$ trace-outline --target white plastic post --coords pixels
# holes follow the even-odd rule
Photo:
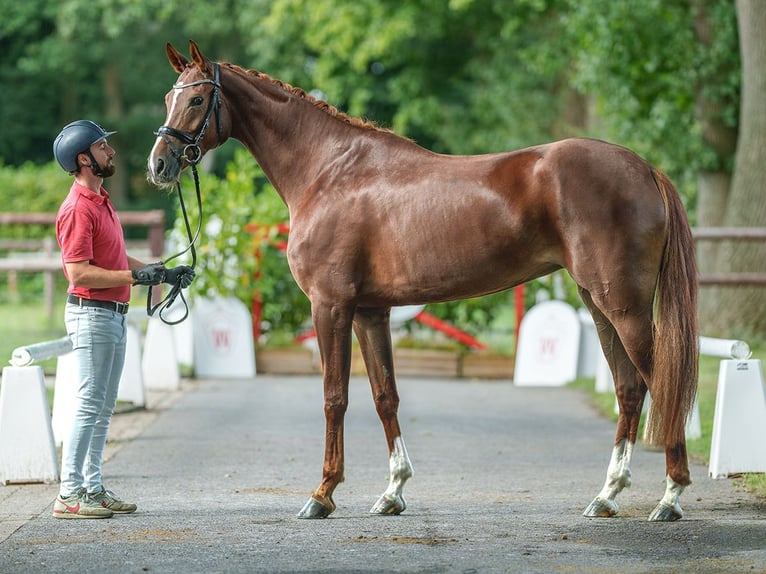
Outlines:
[[[73,414],[77,388],[77,368],[74,353],[68,353],[58,357],[55,376],[55,389],[53,403],[52,426],[56,446],[61,446],[65,434],[70,425]]]
[[[685,439],[694,440],[702,437],[698,401],[696,397],[691,410],[688,414],[685,427]],[[647,393],[642,412],[648,413],[651,405],[651,397],[649,393]],[[643,437],[646,441],[649,424],[648,423],[648,414],[647,416],[647,421],[645,421]]]
[[[609,392],[614,392],[614,382],[612,374],[606,359],[600,349],[599,349],[595,380],[595,388],[596,392],[604,393]]]
[[[46,391],[44,374],[41,366],[16,367],[8,366],[3,369],[0,391],[0,484],[17,483],[54,482],[58,479],[58,459],[51,424],[51,416]]]
[[[151,317],[148,322],[142,361],[144,385],[146,389],[167,391],[176,390],[180,387],[180,375],[172,326],[165,323],[157,317]]]
[[[763,369],[760,360],[722,360],[720,366],[709,465],[709,475],[713,478],[725,478],[731,474],[746,472],[766,472],[766,391],[764,387]]]
[[[119,385],[118,396],[118,400],[132,403],[135,407],[142,407],[146,405],[145,396],[141,352],[140,332],[138,326],[130,322],[127,326],[126,357]]]

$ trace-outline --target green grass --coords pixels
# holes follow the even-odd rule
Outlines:
[[[64,324],[64,303],[63,299],[56,305],[52,318],[48,317],[44,304],[37,302],[22,302],[0,305],[0,364],[4,366],[8,364],[14,349],[21,346],[57,339],[66,335]],[[41,364],[47,373],[55,371],[56,360],[52,359]]]
[[[698,392],[698,402],[701,431],[701,438],[687,441],[687,447],[691,458],[703,464],[708,464],[711,445],[720,359],[701,355],[700,361]],[[616,421],[617,417],[614,411],[615,403],[614,393],[596,393],[593,379],[579,379],[571,384],[587,391],[593,402],[602,414]],[[741,481],[744,487],[759,498],[766,499],[766,474],[743,474]],[[760,358],[766,355],[764,348],[753,348],[753,358]],[[643,436],[643,419],[638,434]]]

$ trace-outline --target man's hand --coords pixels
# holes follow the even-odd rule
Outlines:
[[[189,266],[185,265],[181,265],[173,268],[165,269],[165,276],[163,280],[166,283],[173,284],[180,283],[181,288],[187,288],[191,283],[195,276],[195,271]]]
[[[146,265],[140,268],[132,270],[132,276],[135,281],[134,285],[158,285],[164,281],[168,271],[161,262]]]

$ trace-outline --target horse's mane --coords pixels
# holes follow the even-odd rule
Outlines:
[[[228,63],[220,64],[234,71],[241,74],[254,77],[260,80],[268,81],[283,90],[308,101],[321,110],[327,113],[333,117],[343,122],[360,128],[384,132],[393,133],[388,129],[379,126],[374,122],[355,117],[350,116],[340,111],[335,107],[311,95],[301,88],[293,86],[285,82],[271,77],[264,73],[254,70],[248,70],[236,65]]]

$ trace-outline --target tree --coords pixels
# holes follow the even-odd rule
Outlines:
[[[766,68],[766,44],[763,40],[763,32],[766,28],[766,4],[760,0],[737,0],[737,4],[743,84],[739,132],[734,173],[731,188],[726,202],[723,220],[724,225],[736,227],[763,226],[766,219],[766,167],[764,163],[764,150],[766,146],[766,77],[763,72]],[[713,332],[764,339],[766,323],[766,288],[753,287],[717,288],[706,294],[703,303],[703,317]],[[721,246],[715,264],[718,272],[754,271],[766,269],[766,244],[753,242],[727,242]]]

